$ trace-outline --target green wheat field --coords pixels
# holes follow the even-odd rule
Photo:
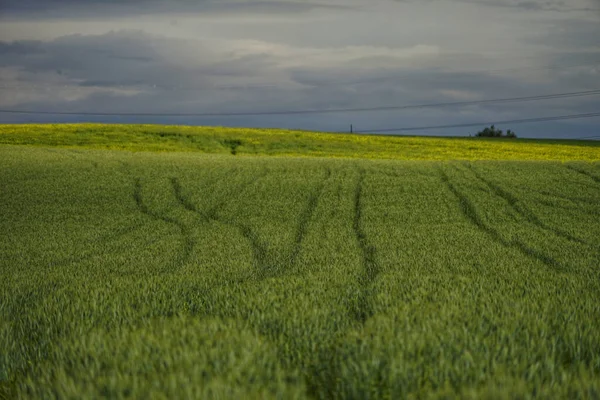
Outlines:
[[[525,399],[533,398],[600,399],[600,142],[366,136],[270,130],[81,124],[77,125],[0,125],[0,398],[79,399],[83,398],[372,399]]]

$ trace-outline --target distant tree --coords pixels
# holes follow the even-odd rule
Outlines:
[[[237,153],[237,148],[243,144],[242,140],[236,139],[226,139],[222,142],[225,146],[230,148],[230,151],[232,155],[236,155]]]
[[[491,125],[491,127],[487,127],[480,131],[474,136],[479,137],[495,137],[499,138],[501,137],[512,138],[516,138],[516,134],[512,131],[508,129],[505,135],[501,129],[496,129],[494,125]]]

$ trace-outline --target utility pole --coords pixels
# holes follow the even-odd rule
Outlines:
[[[353,133],[353,126],[351,123],[350,129],[351,127],[350,132],[351,133]]]

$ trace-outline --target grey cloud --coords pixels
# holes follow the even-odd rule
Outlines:
[[[576,71],[576,68],[539,69],[533,68],[488,70],[469,70],[468,66],[464,71],[448,69],[444,67],[446,63],[445,57],[441,56],[435,62],[428,62],[409,67],[381,67],[357,68],[350,66],[327,70],[316,68],[294,68],[289,71],[291,79],[303,85],[324,88],[340,86],[366,92],[376,89],[388,89],[392,87],[402,87],[412,98],[423,95],[430,98],[435,98],[440,91],[459,91],[467,93],[475,93],[486,97],[495,96],[507,97],[524,96],[540,91],[557,90],[566,86],[561,80],[561,76],[569,71]],[[588,88],[593,79],[593,75],[583,75],[581,81],[576,84],[569,82],[573,89]],[[547,82],[536,83],[530,79],[532,74],[538,78],[544,74],[552,77],[552,84],[550,88]],[[580,67],[579,71],[594,74],[594,65]],[[550,63],[557,61],[553,59]]]
[[[164,87],[201,87],[213,84],[216,77],[250,77],[261,71],[267,71],[270,67],[269,59],[265,56],[251,55],[214,60],[215,54],[198,42],[191,43],[187,41],[158,37],[138,32],[127,32],[113,32],[98,36],[88,36],[76,35],[64,37],[48,42],[16,42],[8,43],[0,42],[0,66],[17,68],[27,76],[43,73],[53,73],[59,70],[61,76],[79,86],[125,86],[140,85]],[[171,58],[161,51],[182,47],[184,52],[197,54],[197,60],[193,63]]]
[[[564,49],[572,55],[576,49],[595,49],[600,52],[600,16],[598,21],[594,21],[577,19],[563,19],[546,23],[541,28],[539,33],[534,37],[527,40],[531,43],[550,46],[555,49],[559,48]],[[577,57],[584,57],[587,55],[583,54]]]
[[[68,107],[80,107],[94,103],[93,109],[108,107],[119,111],[125,103],[134,111],[151,111],[176,112],[183,109],[192,110],[196,107],[213,111],[226,110],[307,109],[351,107],[370,107],[389,104],[403,104],[458,100],[452,93],[468,93],[476,99],[481,98],[521,96],[552,91],[544,84],[529,83],[517,76],[495,75],[484,71],[476,72],[447,71],[432,63],[403,69],[350,63],[346,66],[326,67],[311,66],[280,68],[275,60],[260,53],[231,59],[216,59],[211,53],[197,64],[187,66],[185,61],[163,57],[160,50],[166,47],[190,46],[186,41],[158,38],[137,32],[116,32],[100,36],[72,36],[49,42],[33,42],[2,44],[0,50],[3,67],[17,67],[23,72],[23,79],[29,79],[39,74],[51,74],[56,71],[74,87],[92,87],[115,88],[124,86],[151,88],[150,92],[137,95],[134,103],[131,97],[122,96],[120,101],[95,103],[109,94],[90,95],[87,102],[78,101]],[[563,90],[565,79],[572,90],[576,87],[588,88],[590,75],[581,74],[577,76],[559,76],[553,83],[553,91]],[[252,84],[252,77],[270,75],[275,73],[285,76],[286,82],[298,84],[292,89],[273,80],[271,85]],[[222,76],[224,85],[213,85]],[[438,62],[444,64],[443,57]]]
[[[317,9],[346,9],[350,7],[344,5],[292,0],[267,1],[253,0],[202,0],[198,1],[190,0],[130,0],[126,1],[114,0],[2,0],[0,4],[0,15],[25,18],[88,18],[134,16],[153,14],[181,14],[188,13],[211,14],[243,13],[262,14],[279,14],[302,13]]]
[[[530,73],[510,72],[494,73],[483,71],[451,71],[446,66],[449,62],[443,55],[433,60],[415,60],[412,64],[396,64],[393,57],[368,58],[339,65],[302,65],[286,66],[275,55],[263,54],[262,50],[240,56],[226,50],[218,51],[204,42],[169,38],[132,31],[120,31],[96,36],[72,35],[49,41],[0,42],[0,74],[3,68],[11,73],[6,79],[18,84],[28,80],[44,83],[51,79],[67,87],[38,97],[32,96],[13,103],[11,107],[31,110],[180,113],[369,107],[428,103],[463,100],[462,95],[474,99],[483,99],[585,90],[599,77],[593,69],[564,69],[553,71],[536,72],[536,79],[530,79]],[[224,118],[153,119],[137,118],[86,118],[99,121],[209,124],[247,126],[264,126],[327,130],[343,130],[351,123],[360,129],[446,124],[579,113],[598,110],[600,103],[596,97],[559,101],[493,106],[480,106],[461,109],[432,109],[370,113]],[[529,132],[533,135],[548,136],[548,131],[534,126],[518,127],[516,132]],[[45,120],[85,120],[71,117],[50,117]],[[122,91],[121,84],[139,90],[132,92]],[[294,48],[289,48],[282,55],[285,61]],[[9,121],[13,116],[0,114],[0,120]],[[554,61],[566,53],[558,52],[548,62]],[[465,130],[446,132],[450,134],[465,134]],[[9,97],[17,91],[3,91]]]
[[[364,71],[357,73],[350,70],[342,71],[294,70],[292,74],[293,79],[313,88],[313,92],[323,99],[334,99],[335,107],[369,107],[393,104],[398,105],[421,104],[522,96],[548,91],[548,88],[541,88],[535,84],[529,84],[518,79],[488,74],[484,72],[474,73],[445,72],[420,69],[406,69],[400,72],[389,70],[378,70],[374,69],[368,72]],[[322,76],[337,74],[338,78],[329,82]],[[441,110],[442,114],[446,115],[447,110]],[[479,109],[492,109],[489,107],[482,107]],[[339,96],[333,97],[333,92]]]
[[[481,1],[471,0],[460,0],[462,1],[475,3],[489,6],[498,7],[516,8],[524,10],[535,11],[555,11],[559,12],[570,11],[589,11],[593,9],[590,7],[574,6],[565,1],[559,0],[485,0]]]
[[[48,42],[16,42],[0,45],[1,65],[5,67],[18,67],[23,70],[31,73],[61,70],[68,77],[72,79],[81,79],[102,80],[110,76],[121,75],[117,80],[122,79],[129,80],[127,76],[133,77],[137,68],[146,64],[150,64],[159,58],[147,41],[140,40],[136,35],[108,34],[100,38],[75,35]],[[111,61],[119,61],[119,70],[111,71],[110,66]]]
[[[4,42],[0,42],[0,53],[3,57],[10,57],[29,56],[42,53],[44,52],[43,47],[43,42],[39,41],[19,41],[10,43]]]
[[[596,4],[592,4],[591,0],[584,4],[580,0],[579,4],[573,4],[573,1],[557,0],[451,0],[457,2],[468,3],[485,6],[504,8],[511,8],[529,11],[541,11],[564,12],[574,11],[585,12],[600,12],[600,7]],[[400,2],[411,2],[418,1],[420,0],[393,0]],[[431,1],[445,1],[443,0],[428,0]]]

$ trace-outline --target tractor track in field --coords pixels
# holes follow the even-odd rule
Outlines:
[[[199,215],[203,221],[207,222],[211,220],[237,229],[250,245],[253,259],[254,271],[253,275],[256,279],[261,280],[281,275],[287,267],[295,265],[311,218],[322,194],[326,180],[331,176],[331,170],[326,168],[325,177],[319,188],[310,195],[307,204],[300,217],[294,243],[287,262],[280,262],[269,257],[267,246],[261,240],[257,233],[249,226],[241,221],[223,218],[218,215],[218,211],[233,197],[234,193],[240,194],[252,184],[267,175],[268,171],[264,171],[236,188],[222,200],[206,211],[200,210],[184,193],[184,189],[177,178],[170,178],[174,194],[179,203],[186,209]]]
[[[203,211],[198,209],[188,198],[183,195],[183,191],[182,187],[178,178],[172,177],[170,180],[173,192],[176,199],[182,207],[189,211],[193,212],[199,215],[206,222],[210,220],[207,214]]]
[[[533,200],[535,203],[540,204],[547,207],[555,208],[559,208],[563,210],[571,212],[576,211],[581,211],[581,210],[578,206],[574,205],[568,206],[570,205],[558,204],[556,203],[548,200],[542,199],[536,199],[538,200]]]
[[[575,167],[572,165],[567,164],[564,166],[568,169],[578,173],[589,178],[595,182],[596,184],[600,184],[600,177],[597,176],[589,172],[579,168]]]
[[[373,315],[373,311],[370,305],[370,298],[372,295],[372,285],[381,271],[376,259],[376,248],[369,242],[363,226],[363,191],[365,173],[364,169],[360,168],[358,181],[356,185],[354,196],[354,208],[353,227],[358,245],[361,251],[363,270],[359,278],[359,282],[360,292],[358,296],[358,302],[354,308],[350,310],[353,318],[363,324]]]
[[[249,226],[239,221],[230,221],[228,224],[238,229],[243,236],[251,246],[254,268],[253,277],[263,280],[271,276],[275,276],[277,268],[276,263],[269,259],[267,247],[260,239],[257,233]]]
[[[532,199],[532,201],[551,207],[557,207],[565,210],[582,212],[580,211],[585,207],[587,212],[595,212],[595,208],[594,204],[591,204],[589,198],[567,196],[565,195],[550,192],[546,190],[534,189],[527,187],[518,187],[521,189],[540,197]],[[561,204],[557,204],[551,200],[569,202],[569,205]]]
[[[295,267],[305,237],[308,230],[309,223],[313,216],[316,208],[321,197],[326,183],[331,176],[331,170],[328,166],[325,170],[325,176],[322,181],[317,190],[316,190],[310,194],[307,204],[300,216],[293,245],[290,256],[290,265]]]
[[[226,193],[221,200],[207,210],[201,210],[184,194],[184,190],[178,178],[174,176],[170,179],[174,195],[177,200],[183,208],[199,215],[203,220],[207,221],[212,220],[220,222],[224,222],[223,218],[218,217],[218,211],[223,208],[226,204],[234,198],[234,194],[241,194],[249,186],[257,181],[267,175],[268,171],[265,170],[256,176],[250,179]]]
[[[536,190],[528,188],[528,190],[529,190],[535,193],[538,193],[546,197],[552,198],[556,198],[567,201],[573,203],[578,206],[584,205],[588,204],[589,200],[589,199],[578,197],[573,197],[555,193],[552,193],[548,191],[544,190]]]
[[[500,186],[481,176],[473,167],[469,162],[468,167],[471,172],[477,179],[485,184],[497,196],[503,199],[513,210],[530,223],[546,231],[568,240],[581,244],[588,244],[588,243],[562,230],[548,225],[539,219],[535,214],[535,213],[525,206],[520,200]]]
[[[508,248],[512,247],[517,249],[526,256],[534,259],[557,271],[563,272],[567,269],[560,263],[551,257],[541,252],[526,245],[522,242],[518,240],[507,240],[503,238],[497,230],[485,223],[476,210],[476,208],[467,196],[459,190],[450,180],[446,173],[440,169],[441,177],[442,182],[447,188],[457,199],[464,217],[472,224],[480,230],[484,232],[498,243]]]
[[[185,264],[191,256],[195,243],[190,230],[186,225],[179,220],[175,218],[155,212],[148,207],[143,200],[141,178],[135,178],[134,183],[134,187],[133,198],[140,212],[156,220],[170,224],[178,228],[182,237],[182,252],[178,255],[174,261],[175,266],[178,268]]]
[[[267,257],[267,252],[266,247],[260,240],[257,234],[248,226],[236,220],[230,220],[219,216],[218,211],[224,207],[230,200],[234,198],[234,193],[241,194],[251,185],[268,174],[268,170],[263,170],[261,173],[237,187],[233,189],[226,195],[224,195],[222,200],[205,211],[200,209],[184,194],[184,190],[178,178],[174,177],[170,179],[174,195],[182,207],[196,214],[205,222],[214,221],[237,229],[250,245],[254,267],[258,271],[270,268],[265,266],[265,261]]]
[[[294,246],[287,261],[283,259],[276,259],[269,255],[267,246],[262,242],[257,233],[247,225],[240,221],[229,221],[221,220],[221,222],[226,223],[237,228],[243,236],[251,245],[254,263],[254,269],[253,277],[257,280],[261,281],[266,279],[273,278],[283,275],[287,270],[295,264],[308,227],[308,223],[313,214],[325,184],[325,180],[330,176],[331,172],[327,169],[326,176],[318,190],[310,196],[307,206],[301,215],[295,238]]]

